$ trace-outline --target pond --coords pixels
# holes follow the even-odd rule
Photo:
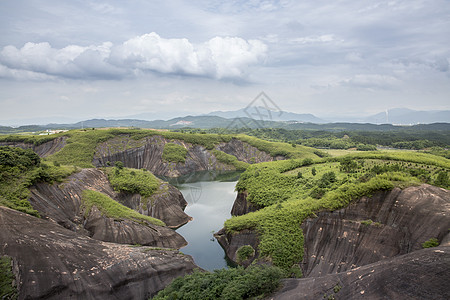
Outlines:
[[[166,179],[179,189],[188,203],[185,212],[194,219],[176,230],[187,240],[188,245],[180,249],[180,251],[193,257],[197,265],[203,269],[211,271],[227,267],[227,262],[224,251],[212,234],[218,231],[223,227],[224,221],[231,217],[230,212],[236,197],[235,186],[240,173],[234,172],[221,173],[213,172],[197,172],[178,178]]]

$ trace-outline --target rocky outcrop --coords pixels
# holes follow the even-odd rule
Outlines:
[[[226,256],[233,262],[236,263],[238,262],[237,256],[237,252],[239,248],[246,245],[250,245],[255,250],[255,254],[249,259],[245,263],[245,265],[250,265],[259,255],[258,247],[259,241],[256,232],[249,230],[243,230],[237,233],[226,233],[225,229],[221,229],[220,231],[214,234],[214,236],[225,251]]]
[[[124,205],[139,212],[139,213],[159,219],[165,222],[168,227],[173,228],[178,228],[193,219],[185,213],[184,210],[187,205],[187,203],[180,191],[166,182],[161,182],[161,184],[156,192],[148,199],[142,199],[141,195],[137,194],[129,195],[131,194],[120,193],[118,196],[118,201]]]
[[[58,137],[52,140],[36,146],[36,145],[20,142],[2,142],[1,141],[0,146],[10,146],[19,147],[23,149],[31,149],[35,152],[41,157],[46,157],[51,155],[57,152],[63,148],[66,144],[66,141],[67,137]]]
[[[192,258],[174,250],[158,250],[147,247],[132,247],[128,245],[114,244],[100,241],[90,238],[46,220],[37,218],[0,206],[0,255],[7,255],[13,258],[13,268],[19,292],[19,299],[148,299],[162,289],[175,278],[190,272],[195,268]]]
[[[448,284],[448,276],[450,268],[450,246],[425,249],[383,260],[348,271],[319,277],[299,279],[290,279],[284,280],[282,289],[267,299],[287,300],[334,299],[338,300],[365,299],[371,300],[386,299],[392,299],[443,300],[450,299],[450,290]]]
[[[325,212],[317,213],[317,217],[305,220],[302,225],[304,236],[304,256],[301,268],[305,277],[315,277],[343,272],[372,263],[422,249],[421,244],[431,238],[436,238],[440,241],[450,239],[448,232],[450,225],[450,191],[430,185],[425,184],[417,187],[410,187],[403,190],[396,188],[391,191],[379,192],[370,197],[364,197],[343,209],[332,212]],[[228,234],[222,230],[217,233],[216,237],[230,259],[236,262],[236,252],[238,248],[249,243],[254,249],[258,249],[258,240],[255,232],[246,230],[238,233]],[[240,209],[239,213],[244,213],[250,211],[248,207],[244,192],[239,194],[236,200]]]
[[[119,196],[111,187],[106,176],[100,169],[84,169],[78,173],[71,175],[65,183],[52,185],[40,183],[30,189],[31,193],[30,202],[43,218],[58,224],[73,231],[104,241],[128,244],[137,244],[161,247],[179,248],[185,246],[186,242],[183,237],[168,227],[139,222],[131,220],[117,219],[110,218],[102,214],[94,206],[87,214],[82,204],[82,192],[87,189],[94,190],[105,194],[114,199],[118,200],[127,196]],[[174,224],[180,224],[179,214],[184,213],[183,220],[191,218],[183,212],[184,206],[179,198],[175,199],[168,199],[169,204],[166,204],[164,199],[160,198],[155,200],[152,206],[157,210],[168,213],[175,211],[178,215],[167,217],[174,220]],[[140,198],[136,195],[130,195],[131,198]],[[170,204],[174,207],[167,208]]]
[[[215,147],[216,149],[224,152],[231,155],[235,156],[238,160],[249,163],[254,164],[252,163],[257,163],[284,159],[284,157],[278,157],[274,158],[269,154],[260,150],[259,149],[248,144],[236,138],[232,138],[230,142],[225,143],[221,143]]]
[[[317,218],[307,219],[302,225],[304,236],[304,247],[305,251],[302,266],[304,276],[312,277],[341,272],[388,258],[422,249],[421,244],[431,238],[436,238],[441,242],[450,229],[450,191],[425,184],[417,187],[410,187],[403,190],[396,188],[392,191],[375,193],[372,197],[364,197],[346,208],[332,212],[324,212],[317,214]]]
[[[258,210],[262,208],[257,205],[247,201],[247,197],[248,195],[246,191],[242,191],[244,192],[238,192],[238,193],[232,208],[231,213],[232,216],[238,216],[246,214],[250,212],[253,212]]]
[[[149,170],[153,173],[158,175],[170,177],[176,177],[198,171],[205,171],[214,170],[218,171],[229,170],[234,170],[235,167],[219,162],[212,152],[203,146],[189,143],[182,140],[170,140],[160,136],[152,136],[138,141],[125,136],[121,136],[109,140],[101,144],[96,148],[93,163],[96,166],[105,166],[113,164],[117,161],[123,162],[126,167],[139,169],[143,168]],[[235,156],[240,160],[249,163],[254,163],[283,159],[283,157],[279,157],[273,158],[268,154],[248,144],[237,139],[233,138],[230,142],[225,143],[221,143],[214,148],[216,149]],[[176,163],[164,161],[162,157],[164,145],[168,143],[175,143],[181,145],[186,148],[188,152],[185,163]]]
[[[126,167],[140,169],[144,168],[157,175],[171,177],[175,177],[197,171],[214,170],[232,170],[234,167],[219,162],[212,153],[203,146],[192,144],[179,140],[172,141],[159,136],[153,136],[137,141],[125,136],[117,137],[99,145],[96,149],[93,162],[94,166],[106,166],[117,161],[123,162]],[[188,151],[185,163],[177,163],[164,161],[162,157],[165,143],[175,143],[184,146]]]

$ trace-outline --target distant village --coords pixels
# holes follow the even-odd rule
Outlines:
[[[66,132],[69,130],[46,130],[45,132],[38,134],[41,135],[49,135],[59,133]]]

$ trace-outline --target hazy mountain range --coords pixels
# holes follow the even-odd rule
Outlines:
[[[342,118],[329,118],[325,119],[319,118],[311,114],[303,114],[281,111],[270,111],[261,107],[253,107],[232,111],[217,111],[209,113],[205,115],[178,117],[167,120],[156,120],[157,115],[154,113],[145,113],[118,119],[94,119],[77,122],[72,119],[61,122],[62,118],[58,118],[54,121],[49,119],[47,123],[45,118],[40,118],[24,120],[20,123],[11,125],[22,126],[29,124],[38,124],[38,126],[25,126],[32,128],[38,128],[33,130],[37,131],[41,128],[51,129],[56,128],[63,129],[95,127],[128,127],[132,126],[142,128],[167,128],[165,129],[188,127],[199,128],[228,127],[247,127],[251,128],[268,127],[292,129],[305,128],[311,129],[325,127],[323,126],[315,126],[315,124],[327,124],[326,128],[334,128],[340,123],[379,124],[411,125],[420,124],[443,123],[450,123],[450,110],[432,111],[419,111],[403,108],[397,108],[366,117],[340,119]],[[6,122],[4,128],[10,128],[11,123]],[[354,127],[359,127],[355,124]],[[329,123],[336,123],[333,125]]]

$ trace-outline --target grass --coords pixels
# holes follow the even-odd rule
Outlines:
[[[97,191],[89,190],[84,190],[82,194],[82,199],[85,210],[85,215],[88,215],[90,211],[93,206],[97,207],[103,215],[108,216],[106,217],[122,220],[130,219],[143,224],[148,223],[155,225],[161,226],[165,226],[164,222],[158,219],[143,215],[117,202],[106,195]]]
[[[0,137],[0,141],[12,141],[36,144],[40,144],[51,140],[61,136],[67,137],[66,145],[63,149],[47,158],[51,161],[54,161],[62,165],[74,165],[85,168],[93,167],[92,162],[98,145],[112,139],[119,137],[126,137],[140,142],[131,147],[139,147],[145,139],[154,136],[160,136],[172,142],[168,144],[174,144],[177,140],[196,145],[201,145],[209,150],[213,150],[218,143],[228,142],[235,137],[273,156],[279,155],[290,158],[318,158],[317,154],[320,150],[298,145],[295,147],[287,143],[265,141],[257,138],[241,134],[237,135],[208,134],[192,133],[131,129],[119,129],[97,130],[86,129],[82,130],[71,130],[67,132],[43,137],[36,136],[12,135]],[[178,151],[171,152],[169,147],[169,155],[166,160],[170,161],[183,162],[184,154]],[[244,165],[231,162],[236,167],[242,169]],[[222,161],[228,161],[231,159],[221,155]],[[182,155],[169,156],[173,153],[177,153]],[[181,150],[180,148],[171,150]]]
[[[258,148],[260,150],[270,154],[272,157],[281,156],[288,158],[318,158],[317,154],[318,150],[313,148],[297,145],[293,148],[292,144],[280,142],[271,142],[254,137],[249,136],[241,134],[234,136],[242,141],[247,143],[254,147]]]
[[[364,196],[369,196],[379,190],[390,190],[395,187],[405,188],[414,185],[418,185],[424,182],[433,183],[446,180],[442,174],[448,173],[450,165],[448,159],[423,153],[397,151],[388,153],[379,152],[353,153],[342,157],[324,158],[315,160],[299,159],[262,163],[249,166],[241,176],[236,186],[239,192],[247,191],[247,201],[258,205],[263,209],[241,216],[233,217],[225,222],[225,229],[231,234],[247,229],[256,230],[260,240],[259,249],[260,257],[271,261],[285,271],[287,276],[292,275],[294,269],[302,259],[303,251],[303,235],[300,226],[305,219],[321,211],[331,211],[343,208],[353,201]],[[369,225],[374,222],[367,220],[360,223]]]
[[[169,162],[178,163],[185,163],[186,158],[188,153],[187,149],[181,145],[180,145],[173,143],[166,143],[163,150],[162,157],[165,161]]]
[[[248,163],[241,161],[240,161],[234,156],[226,153],[219,150],[214,149],[212,152],[218,161],[225,164],[229,165],[234,166],[236,170],[245,170],[249,165]]]
[[[154,194],[160,186],[161,182],[150,172],[142,170],[125,168],[121,169],[117,168],[105,168],[109,180],[114,190],[118,192],[124,192],[133,194],[137,193],[146,198],[147,198]]]
[[[335,210],[345,207],[352,201],[381,190],[389,190],[396,186],[404,187],[419,184],[416,179],[400,173],[380,174],[366,182],[357,183],[353,182],[348,182],[343,184],[336,189],[327,192],[322,198],[318,199],[294,193],[287,199],[283,202],[279,202],[268,206],[258,211],[249,213],[243,216],[233,217],[225,222],[225,227],[228,233],[233,233],[238,232],[244,229],[256,230],[260,240],[259,249],[261,257],[267,258],[285,271],[287,276],[291,275],[293,267],[301,261],[303,256],[303,234],[300,228],[303,221],[310,216],[317,212],[325,210]]]

